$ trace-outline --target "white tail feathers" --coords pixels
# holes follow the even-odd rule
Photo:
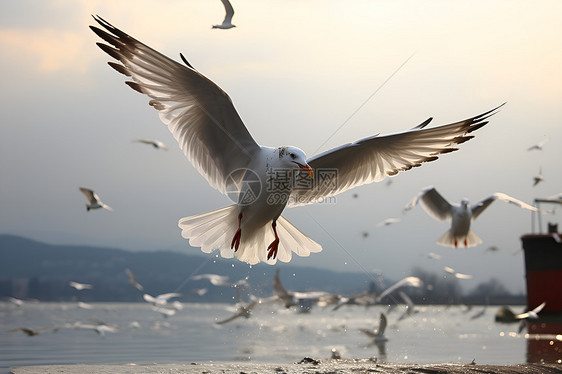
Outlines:
[[[203,252],[210,253],[218,248],[222,257],[229,258],[235,257],[252,265],[261,262],[265,262],[272,265],[276,263],[276,259],[267,260],[267,249],[269,245],[275,238],[270,222],[263,226],[256,228],[246,228],[242,224],[242,234],[238,251],[231,249],[232,240],[238,228],[238,206],[234,204],[229,206],[205,213],[180,219],[178,225],[182,230],[181,236],[188,239],[191,246],[200,247]],[[277,255],[277,259],[283,262],[289,262],[292,257],[292,252],[304,257],[308,256],[313,252],[320,252],[322,247],[299,230],[281,215],[277,220],[277,232],[280,240]]]
[[[455,237],[451,231],[452,230],[448,230],[438,239],[437,244],[449,247],[465,247],[465,239],[466,241],[466,247],[473,247],[483,242],[471,229],[465,236],[459,236]]]

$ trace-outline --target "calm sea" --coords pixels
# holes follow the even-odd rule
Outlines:
[[[94,303],[91,310],[79,308],[76,303],[27,303],[20,307],[10,303],[0,302],[0,372],[7,372],[10,366],[55,364],[146,363],[184,363],[208,361],[249,361],[287,363],[299,361],[306,356],[317,358],[330,358],[332,349],[337,349],[343,358],[357,358],[376,357],[380,362],[403,363],[430,363],[453,362],[469,363],[474,359],[477,364],[516,364],[527,362],[528,339],[517,333],[518,324],[497,324],[493,319],[499,307],[488,307],[480,318],[471,319],[484,308],[444,307],[438,306],[418,307],[419,313],[398,322],[403,311],[400,307],[388,314],[387,343],[383,346],[374,345],[359,329],[376,327],[380,312],[387,309],[382,306],[369,307],[348,306],[335,311],[330,308],[315,307],[310,314],[302,314],[274,305],[258,305],[249,319],[241,318],[222,326],[214,323],[231,315],[235,310],[234,305],[216,304],[186,304],[173,316],[166,318],[154,311],[150,305],[141,303]],[[68,327],[77,322],[91,324],[93,320],[117,325],[120,331],[99,336],[95,331]],[[19,327],[38,329],[58,325],[60,330],[46,332],[30,337],[20,332],[8,332]],[[511,309],[520,313],[521,305]]]

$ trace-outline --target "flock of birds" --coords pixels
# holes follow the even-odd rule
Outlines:
[[[385,333],[388,323],[388,315],[398,308],[402,313],[395,319],[396,324],[405,319],[413,316],[420,311],[405,290],[427,287],[420,278],[412,276],[406,277],[388,287],[384,286],[384,281],[380,275],[378,281],[383,291],[377,294],[372,290],[355,295],[346,296],[322,292],[299,292],[285,289],[280,278],[279,269],[277,269],[273,281],[273,294],[269,297],[259,298],[251,294],[247,278],[232,283],[228,276],[216,274],[199,274],[189,278],[194,281],[206,280],[215,287],[233,287],[236,291],[235,311],[230,316],[223,318],[209,316],[209,322],[219,326],[227,324],[240,319],[244,320],[252,317],[255,309],[265,305],[278,305],[278,307],[289,309],[296,313],[310,313],[315,308],[331,309],[334,313],[342,307],[362,306],[366,309],[376,305],[379,316],[377,325],[358,328],[356,333],[364,334],[369,344],[377,347],[381,356],[386,357],[386,344],[389,339]],[[131,269],[126,269],[129,284],[144,294],[143,298],[153,310],[165,318],[173,317],[179,311],[183,309],[182,303],[177,300],[183,294],[172,292],[153,296],[144,292],[144,288],[137,280]],[[119,333],[120,326],[102,321],[96,318],[90,318],[87,322],[79,321],[58,326],[51,326],[38,328],[20,327],[9,330],[9,332],[20,332],[31,337],[48,332],[57,332],[63,328],[81,329],[93,331],[102,337],[107,333]],[[517,314],[510,314],[510,322],[520,321],[519,334],[528,319],[536,319],[547,303],[543,303],[534,309]],[[70,281],[69,286],[81,292],[93,289],[95,285]],[[458,273],[449,267],[446,271],[461,279],[466,279],[470,276]],[[470,318],[477,319],[485,315],[486,305]],[[21,308],[25,301],[9,297],[9,301]],[[78,309],[94,309],[90,304],[79,302]],[[129,328],[137,329],[142,328],[138,321],[129,322]],[[154,323],[153,328],[171,325],[161,320]],[[332,352],[332,358],[341,358],[340,354],[335,348]],[[380,312],[380,307],[387,307],[386,311]],[[471,311],[468,307],[465,312]]]

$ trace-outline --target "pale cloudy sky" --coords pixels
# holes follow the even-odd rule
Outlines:
[[[176,222],[182,217],[205,212],[231,203],[204,180],[187,161],[146,99],[123,84],[124,78],[107,66],[108,57],[94,45],[98,38],[87,27],[94,23],[90,15],[96,13],[131,35],[176,60],[181,51],[198,70],[227,91],[254,138],[263,145],[296,145],[309,155],[377,133],[385,134],[407,130],[431,116],[435,126],[475,116],[507,101],[507,105],[459,151],[394,178],[390,187],[385,182],[362,187],[337,196],[337,203],[287,209],[283,215],[325,248],[322,253],[294,260],[295,264],[359,272],[379,269],[392,278],[408,274],[414,265],[438,272],[444,264],[475,276],[469,288],[495,276],[513,291],[524,291],[524,269],[519,236],[531,232],[531,213],[500,202],[494,203],[472,226],[485,243],[471,249],[449,249],[434,244],[448,226],[433,220],[420,207],[402,217],[402,207],[425,186],[433,185],[452,203],[466,197],[473,203],[499,191],[527,201],[562,192],[562,4],[558,1],[303,1],[233,0],[235,30],[211,30],[211,25],[221,22],[225,12],[218,0],[120,1],[8,1],[0,15],[0,70],[2,75],[0,145],[0,232],[21,235],[52,243],[101,245],[136,250],[171,249],[198,254],[181,236]],[[115,211],[86,212],[79,186],[92,187]],[[170,145],[170,152],[160,152],[132,141],[139,138],[157,138]],[[350,119],[345,122],[411,55],[411,59]],[[402,218],[401,223],[377,229],[377,223],[392,216]],[[543,151],[527,152],[527,147],[549,136]],[[423,254],[431,251],[444,255],[441,262],[424,259]],[[531,180],[541,167],[545,181],[534,188]],[[562,222],[560,212],[543,220]],[[492,244],[500,249],[497,253],[483,253]],[[326,142],[344,122],[344,126]]]

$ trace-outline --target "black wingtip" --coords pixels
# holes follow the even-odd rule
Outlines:
[[[182,53],[180,53],[180,56],[183,62],[190,68],[194,70],[196,69],[190,64]]]

